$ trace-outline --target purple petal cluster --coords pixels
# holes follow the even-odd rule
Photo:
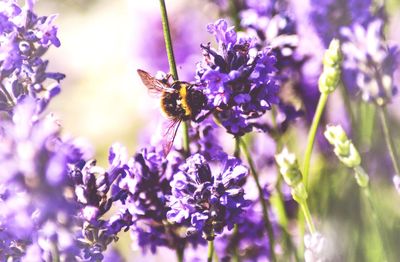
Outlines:
[[[171,183],[172,191],[172,196],[169,200],[170,209],[167,214],[168,220],[175,223],[183,223],[187,222],[191,224],[187,231],[188,234],[198,232],[202,232],[203,237],[208,240],[214,239],[215,235],[222,233],[225,227],[232,229],[234,224],[240,221],[245,208],[249,205],[249,201],[245,200],[242,186],[248,174],[248,169],[242,165],[239,159],[227,156],[221,161],[223,165],[220,172],[212,172],[210,166],[202,155],[196,154],[188,158],[185,163],[180,166],[180,171],[175,174]]]
[[[266,46],[271,48],[273,54],[276,58],[275,65],[277,69],[275,76],[281,88],[280,93],[280,97],[286,98],[288,90],[292,93],[295,91],[300,94],[302,100],[306,111],[311,115],[315,109],[318,97],[308,95],[314,89],[318,94],[316,84],[314,86],[305,84],[306,75],[303,72],[303,67],[308,58],[297,50],[300,39],[300,35],[297,32],[297,22],[288,7],[278,1],[260,1],[246,0],[243,9],[240,13],[241,21],[241,25],[248,35],[253,36],[257,41],[256,45],[259,51]],[[303,114],[285,99],[280,99],[279,104],[280,115],[284,115],[285,120],[278,124],[281,132],[285,131],[289,123]]]
[[[258,39],[260,47],[268,46],[273,50],[277,60],[276,67],[281,70],[285,67],[295,66],[296,57],[294,53],[299,41],[299,37],[297,34],[296,22],[292,16],[282,7],[275,1],[261,1],[247,0],[244,9],[240,12],[241,22],[241,26],[247,31],[245,32]]]
[[[0,207],[2,211],[0,215],[0,224],[1,246],[5,246],[5,252],[0,252],[1,261],[6,256],[17,258],[27,252],[26,256],[35,250],[37,255],[43,259],[50,256],[53,245],[57,247],[61,257],[70,257],[77,253],[74,239],[72,233],[73,221],[68,218],[78,210],[72,198],[73,186],[68,175],[70,165],[80,162],[86,151],[78,147],[74,141],[60,139],[60,128],[54,116],[41,117],[36,114],[36,102],[31,98],[26,98],[15,107],[12,119],[1,121],[0,126]]]
[[[371,7],[371,0],[322,0],[324,1],[316,0],[311,0],[311,8],[310,17],[313,23],[317,33],[326,47],[327,47],[333,38],[340,38],[340,27],[349,26],[355,23],[363,23],[371,17],[369,10]]]
[[[32,4],[29,0],[23,9],[18,5],[18,1],[11,0],[7,0],[0,3],[0,92],[0,110],[10,111],[13,106],[23,97],[27,95],[34,97],[38,102],[42,110],[46,107],[52,97],[58,94],[60,90],[59,82],[65,77],[62,73],[47,72],[48,60],[41,58],[51,45],[59,47],[61,43],[57,37],[57,27],[53,25],[56,15],[47,16],[37,16],[32,10]]]
[[[112,195],[118,195],[122,205],[121,209],[125,209],[133,216],[132,221],[131,234],[137,244],[144,252],[148,250],[155,254],[157,247],[163,246],[175,249],[183,249],[186,244],[190,243],[194,245],[202,241],[198,235],[188,236],[182,232],[182,225],[173,225],[167,222],[167,212],[171,209],[167,204],[167,199],[171,192],[170,182],[173,175],[177,172],[178,168],[182,161],[181,157],[173,152],[168,155],[168,159],[165,159],[163,153],[153,148],[145,148],[128,161],[129,172],[119,178],[112,191]]]
[[[376,18],[363,25],[357,23],[350,27],[343,28],[341,31],[343,39],[342,50],[344,55],[343,68],[343,80],[347,87],[353,87],[349,90],[353,93],[360,93],[363,100],[368,101],[375,102],[379,104],[385,103],[390,101],[393,95],[397,93],[397,89],[395,86],[393,77],[394,73],[398,68],[399,54],[397,46],[388,46],[383,36],[383,19]]]
[[[265,112],[271,108],[271,104],[278,103],[277,93],[279,88],[273,75],[276,71],[275,64],[276,60],[269,49],[258,51],[254,46],[252,39],[238,36],[233,27],[229,27],[225,20],[221,19],[212,24],[209,24],[207,28],[208,32],[214,35],[218,44],[218,50],[212,48],[210,44],[202,46],[204,58],[202,62],[198,64],[197,73],[197,77],[200,83],[204,85],[203,91],[208,98],[208,107],[214,110],[219,120],[229,133],[240,136],[251,131],[254,127],[258,127],[257,119],[261,117]]]
[[[126,149],[119,144],[114,144],[109,151],[109,167],[107,170],[97,165],[95,160],[85,161],[81,161],[75,165],[70,170],[70,177],[74,184],[75,197],[80,209],[78,214],[79,220],[81,230],[77,236],[81,250],[80,255],[84,260],[99,260],[103,259],[103,254],[109,244],[118,239],[117,234],[122,230],[127,231],[133,222],[132,215],[125,210],[121,210],[106,219],[104,215],[109,211],[115,201],[120,199],[120,195],[108,195],[112,187],[117,178],[124,176],[129,172],[126,163],[128,159]]]

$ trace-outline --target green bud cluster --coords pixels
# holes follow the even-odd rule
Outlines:
[[[333,92],[336,88],[339,82],[341,73],[340,66],[341,61],[342,57],[340,49],[340,43],[338,39],[333,39],[330,44],[328,48],[325,52],[323,60],[323,71],[319,79],[319,89],[321,93],[329,94]]]
[[[279,170],[283,177],[286,183],[291,187],[292,191],[292,195],[294,200],[300,203],[305,201],[308,197],[306,189],[303,182],[302,175],[295,155],[291,153],[285,147],[282,152],[276,155],[275,158],[279,168]]]
[[[334,146],[334,151],[337,156],[342,163],[351,168],[361,165],[361,159],[359,154],[353,143],[348,138],[345,132],[341,126],[336,126],[328,125],[324,134],[329,143]]]
[[[341,126],[328,125],[324,134],[329,143],[334,146],[334,152],[341,162],[348,167],[354,169],[355,173],[355,177],[359,186],[364,187],[368,185],[369,178],[367,174],[361,166],[361,158],[359,153],[352,142],[347,136],[345,132]]]

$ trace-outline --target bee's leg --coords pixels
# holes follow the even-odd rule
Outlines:
[[[172,76],[172,75],[170,72],[166,74],[161,80],[161,82],[168,85],[170,81],[169,80]]]
[[[192,86],[198,86],[196,87],[202,86],[206,83],[203,82],[195,82],[190,84],[194,85]]]
[[[170,72],[166,74],[165,78],[164,78],[166,82],[169,82],[169,80],[172,76],[172,73]]]

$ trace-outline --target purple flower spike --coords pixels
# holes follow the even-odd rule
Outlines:
[[[129,168],[124,176],[119,176],[113,188],[112,193],[115,197],[119,196],[121,204],[120,210],[125,210],[125,215],[130,214],[132,223],[131,228],[131,235],[137,245],[145,252],[149,250],[154,254],[159,246],[169,247],[173,249],[182,248],[188,243],[195,245],[202,241],[199,235],[187,236],[181,233],[183,229],[187,227],[187,224],[173,225],[166,223],[167,219],[167,212],[171,209],[167,204],[167,200],[171,193],[171,188],[170,183],[171,177],[176,175],[179,166],[182,162],[182,158],[174,156],[174,152],[170,153],[166,160],[161,151],[158,151],[154,148],[145,148],[139,152],[124,165]],[[114,147],[110,152],[110,160],[114,163],[119,162],[118,158],[113,155],[117,147]]]
[[[197,67],[197,79],[204,87],[202,90],[206,95],[208,99],[208,106],[210,110],[215,110],[219,119],[228,132],[237,136],[241,136],[248,132],[252,131],[253,127],[258,127],[263,126],[257,121],[265,112],[271,108],[271,104],[275,104],[279,102],[277,95],[278,89],[277,81],[274,76],[276,71],[275,64],[276,60],[269,49],[259,51],[255,48],[253,39],[238,37],[233,27],[229,27],[225,20],[221,19],[213,24],[208,25],[207,30],[214,35],[219,46],[218,50],[213,49],[210,45],[202,45],[203,51],[204,59]]]
[[[212,172],[210,167],[205,158],[199,154],[195,154],[188,158],[186,162],[180,166],[180,171],[173,178],[171,183],[172,191],[172,197],[168,200],[171,210],[167,212],[167,217],[171,222],[178,223],[190,222],[190,226],[187,231],[188,234],[196,232],[202,232],[204,238],[208,240],[214,239],[215,235],[221,233],[225,227],[232,229],[234,224],[240,220],[245,208],[249,205],[249,201],[244,199],[244,192],[241,186],[244,182],[248,174],[248,169],[241,164],[240,160],[232,157],[225,156],[222,169],[220,173]]]
[[[310,16],[318,34],[327,48],[332,38],[340,38],[340,28],[344,26],[349,26],[355,23],[363,23],[371,17],[369,10],[371,6],[371,0],[322,0],[324,1],[316,0],[311,0],[311,4],[312,8]]]
[[[48,61],[42,58],[51,45],[58,47],[60,46],[60,42],[57,36],[57,27],[53,25],[56,15],[38,17],[33,11],[34,0],[26,1],[26,8],[21,8],[17,5],[17,1],[4,1],[0,3],[0,83],[3,87],[1,92],[6,94],[0,94],[0,111],[11,111],[12,107],[27,95],[35,98],[43,111],[53,97],[59,93],[60,89],[58,83],[66,76],[60,73],[56,73],[46,72]],[[55,80],[47,86],[47,80]]]
[[[228,26],[227,22],[223,19],[219,19],[213,24],[211,24],[207,25],[207,31],[215,36],[217,42],[220,46],[224,45],[226,46],[233,45],[235,44],[237,40],[237,36],[236,31],[235,31],[233,26],[229,27]]]
[[[72,200],[73,190],[73,182],[69,177],[70,167],[81,161],[85,151],[77,146],[74,141],[61,139],[60,134],[60,127],[56,120],[53,116],[39,117],[36,102],[33,98],[27,97],[14,108],[13,117],[0,122],[0,191],[0,207],[2,211],[0,215],[0,239],[3,238],[0,249],[0,260],[4,260],[2,254],[17,260],[24,255],[29,261],[37,256],[47,257],[51,250],[51,245],[56,245],[61,255],[70,259],[78,253],[76,249],[76,242],[73,236],[76,222],[74,218],[67,219],[78,213],[77,203]],[[19,252],[15,252],[12,247],[16,241],[20,243]],[[69,197],[65,193],[69,191]]]
[[[379,104],[383,104],[391,101],[392,97],[398,92],[394,82],[394,72],[398,69],[399,57],[398,46],[388,46],[385,41],[383,35],[383,19],[377,18],[365,24],[355,24],[351,27],[342,28],[341,32],[343,38],[342,50],[344,55],[343,68],[343,80],[347,87],[351,87],[350,92],[354,94],[359,92],[362,99],[369,102],[374,102]]]

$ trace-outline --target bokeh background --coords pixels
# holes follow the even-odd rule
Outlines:
[[[47,56],[50,61],[50,69],[68,75],[62,83],[62,93],[55,98],[47,110],[55,113],[60,118],[65,134],[84,138],[91,144],[100,165],[106,165],[109,146],[115,142],[121,142],[127,146],[132,155],[139,146],[149,139],[149,134],[155,130],[160,115],[158,111],[157,102],[149,97],[136,72],[139,68],[155,74],[157,70],[169,70],[164,47],[158,1],[121,0],[117,1],[103,0],[39,0],[36,7],[37,13],[44,15],[55,13],[59,14],[56,23],[59,27],[59,37],[62,43],[60,48],[51,48]],[[180,76],[183,79],[192,81],[195,69],[195,62],[201,59],[200,43],[206,43],[211,40],[205,29],[206,25],[220,17],[213,3],[205,0],[171,0],[167,3]],[[400,0],[388,0],[386,4],[390,19],[386,29],[389,42],[400,44]],[[144,257],[132,249],[128,234],[124,234],[117,245],[127,261],[168,261],[175,258],[173,252],[167,257],[148,256]],[[397,196],[392,189],[388,189],[388,185],[382,185],[381,193],[384,209],[399,209],[398,203],[386,203]],[[320,62],[322,50],[315,49],[318,39],[309,39],[314,45],[300,42],[300,47],[312,55],[316,62]],[[296,15],[300,17],[305,16],[307,9],[307,1],[293,1]],[[395,118],[400,119],[399,98],[395,98],[389,110],[393,113]],[[310,30],[305,22],[299,30]],[[337,111],[328,111],[334,120]],[[394,132],[396,137],[400,138],[399,132]]]

